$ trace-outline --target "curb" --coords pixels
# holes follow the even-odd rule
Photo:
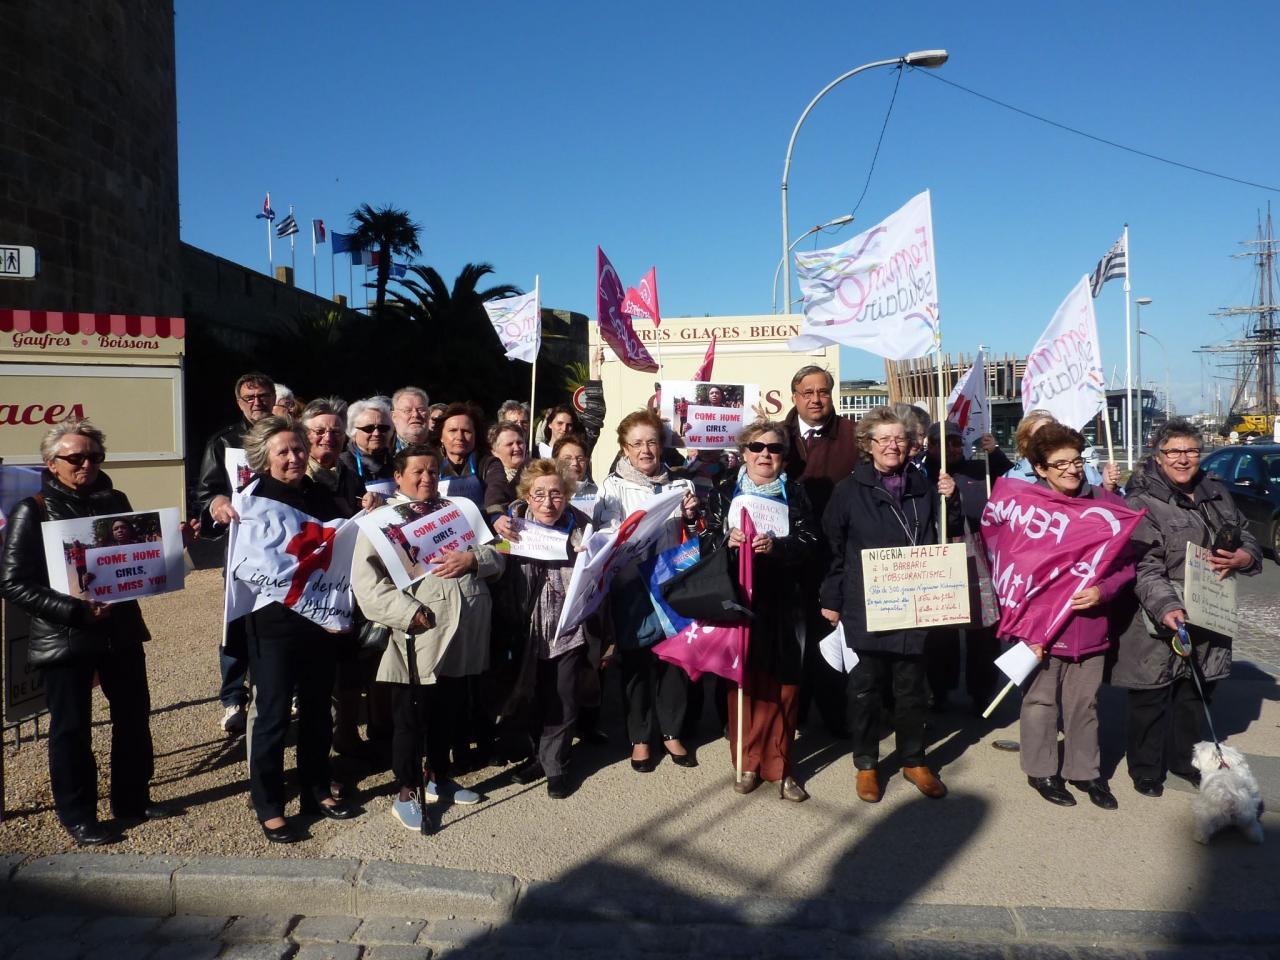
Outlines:
[[[25,862],[20,855],[0,855],[0,912],[7,914],[60,914],[233,917],[271,915],[390,917],[569,926],[629,925],[667,928],[676,939],[684,935],[675,928],[710,924],[724,929],[741,928],[829,931],[888,939],[921,939],[1018,944],[1158,944],[1163,945],[1280,944],[1280,911],[1218,912],[1103,910],[1025,906],[982,906],[849,902],[832,899],[788,900],[763,897],[678,897],[544,881],[522,883],[513,876],[422,865],[346,859],[178,858],[125,854],[61,854]]]

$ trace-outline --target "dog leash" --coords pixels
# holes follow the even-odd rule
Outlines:
[[[1194,656],[1193,646],[1184,621],[1178,620],[1177,625],[1177,632],[1173,640],[1173,646],[1176,653],[1188,661],[1189,668],[1201,702],[1212,740],[1219,759],[1220,769],[1229,767],[1222,754],[1221,743],[1216,733],[1201,677],[1201,670]]]

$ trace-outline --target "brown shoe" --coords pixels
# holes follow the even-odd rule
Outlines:
[[[882,790],[878,778],[878,774],[875,769],[867,770],[858,769],[856,776],[856,793],[859,799],[871,803],[879,802],[882,796]]]
[[[786,776],[780,784],[780,797],[785,800],[793,802],[803,802],[809,798],[809,794],[790,776]]]
[[[753,771],[744,771],[741,780],[735,780],[734,785],[734,792],[745,795],[755,790],[759,785],[760,781],[759,775]]]
[[[935,799],[945,797],[947,793],[947,788],[927,766],[915,766],[913,767],[904,767],[902,772],[905,778],[914,784],[925,796]]]

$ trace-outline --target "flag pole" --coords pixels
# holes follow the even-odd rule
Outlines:
[[[296,286],[296,255],[295,246],[296,232],[289,234],[291,261],[291,271],[294,277],[293,281]],[[289,211],[290,218],[294,216],[293,206],[290,204]],[[296,231],[296,218],[293,223]]]
[[[540,352],[542,327],[541,321],[540,284],[540,275],[535,275],[535,295],[534,299],[535,319],[538,341],[538,349],[535,353],[531,365],[531,394],[529,423],[528,446],[530,451],[534,451],[534,434],[537,417],[536,412],[536,380],[538,353]]]
[[[944,384],[943,359],[942,342],[939,334],[937,345],[938,360],[937,365],[937,380],[940,416],[938,424],[939,428],[939,475],[946,473],[946,392]],[[940,534],[939,542],[945,545],[948,541],[946,498],[940,494],[939,530]]]
[[[1134,467],[1135,457],[1134,412],[1132,357],[1133,337],[1131,323],[1131,291],[1129,249],[1129,230],[1126,222],[1123,233],[1125,250],[1125,278],[1124,283],[1125,307],[1126,361],[1125,387],[1126,405],[1126,416],[1125,431],[1127,438],[1127,467],[1131,472]]]
[[[269,276],[274,277],[273,244],[272,237],[274,226],[272,220],[264,217],[267,230],[269,265]]]
[[[736,751],[736,783],[741,783],[743,776],[743,727],[744,701],[743,682],[745,678],[745,660],[740,659],[742,674],[737,685]],[[746,627],[738,627],[740,637],[744,636]],[[738,549],[750,549],[750,544],[745,544]],[[740,657],[742,657],[741,642],[740,644]]]
[[[318,277],[317,256],[315,232],[315,226],[314,221],[311,225],[311,239],[313,262],[313,293],[318,295]]]
[[[330,245],[331,255],[331,300],[336,301],[336,272],[335,255],[333,251],[333,246],[331,241]]]

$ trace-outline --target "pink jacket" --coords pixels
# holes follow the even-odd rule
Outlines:
[[[1071,613],[1047,653],[1064,660],[1079,661],[1107,650],[1110,645],[1109,607],[1113,599],[1133,584],[1136,572],[1136,556],[1131,548],[1126,548],[1111,572],[1094,584],[1101,590],[1100,603],[1088,611]],[[1080,496],[1108,502],[1124,508],[1126,502],[1120,497],[1099,487],[1087,486]]]

